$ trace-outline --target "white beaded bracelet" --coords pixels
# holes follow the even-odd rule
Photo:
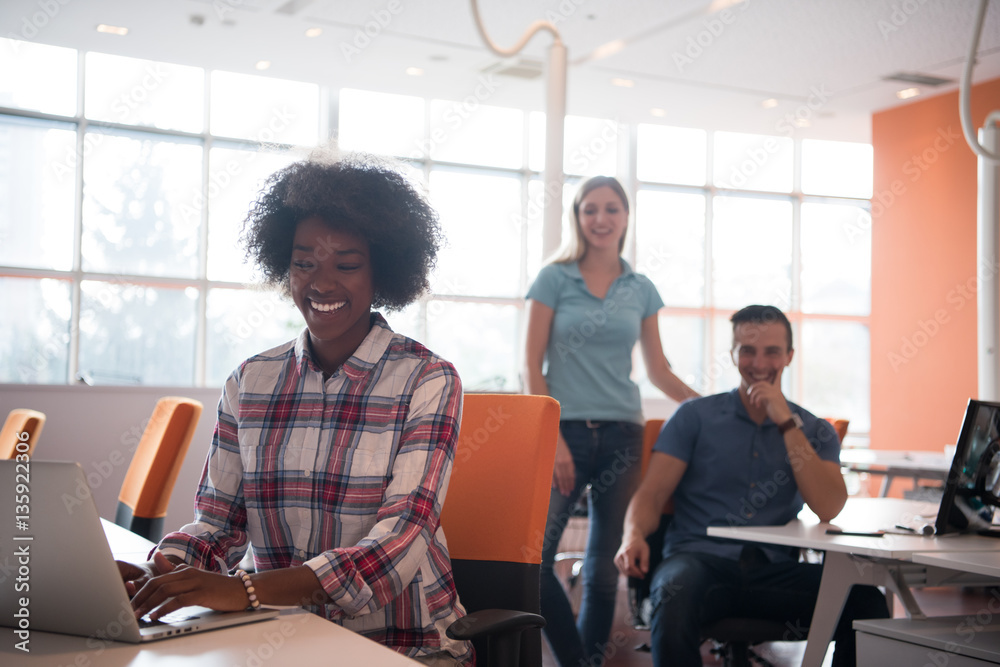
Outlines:
[[[248,573],[241,569],[237,569],[234,574],[241,579],[249,599],[249,603],[250,603],[246,610],[260,610],[260,603],[255,593],[255,589]]]

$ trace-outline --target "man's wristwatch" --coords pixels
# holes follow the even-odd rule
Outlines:
[[[794,428],[800,428],[803,426],[803,422],[801,418],[798,414],[793,412],[788,420],[778,425],[778,432],[783,435],[790,430]]]

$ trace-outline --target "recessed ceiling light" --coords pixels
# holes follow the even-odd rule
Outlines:
[[[916,87],[912,87],[897,91],[896,94],[897,98],[903,100],[912,98],[920,95],[921,93],[920,89]]]
[[[811,126],[810,121],[806,118],[796,118],[794,122],[795,126],[801,128],[806,128]]]
[[[662,108],[650,108],[650,114],[655,117],[665,117],[667,114],[666,110]]]
[[[424,69],[419,67],[412,67],[412,66],[405,69],[406,74],[413,76],[422,76],[424,73]]]
[[[324,29],[317,27],[310,27],[305,32],[305,36],[311,38],[317,37],[321,35]]]
[[[776,107],[778,104],[778,100],[774,98],[770,98],[762,101],[761,106],[766,109]]]
[[[611,81],[612,84],[619,87],[631,88],[635,86],[635,82],[631,79],[619,78],[612,78]]]
[[[128,31],[128,28],[124,27],[105,24],[99,24],[96,29],[98,32],[123,36],[127,35]]]
[[[265,60],[260,60],[255,64],[255,68],[260,71],[263,71],[269,69],[271,65],[271,61]]]
[[[744,0],[714,0],[708,7],[707,13],[713,13],[718,12],[733,6],[742,2]]]
[[[604,44],[599,47],[588,57],[593,60],[604,58],[620,52],[626,45],[625,41],[619,39]]]

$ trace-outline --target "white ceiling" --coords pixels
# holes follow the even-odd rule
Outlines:
[[[969,0],[751,0],[711,13],[709,0],[480,0],[480,10],[488,35],[501,47],[512,47],[533,20],[552,20],[569,50],[568,114],[772,134],[793,133],[789,120],[797,114],[811,124],[794,130],[796,136],[869,141],[871,112],[903,104],[894,94],[907,85],[882,79],[897,72],[917,73],[955,80],[938,88],[922,87],[925,96],[956,90],[972,36],[977,3]],[[460,100],[475,94],[484,71],[502,60],[485,47],[476,30],[468,0],[4,0],[0,5],[0,35],[50,44],[247,73],[259,59],[273,62],[266,75],[321,83],[332,88],[351,87]],[[544,110],[544,77],[529,80],[493,74],[483,103]],[[1000,77],[1000,0],[991,0],[973,78],[976,82]],[[544,31],[530,40],[522,56],[544,62],[553,37]],[[620,52],[603,58],[587,58],[597,47],[616,40],[625,42]],[[128,27],[127,37],[95,32],[98,22]],[[632,79],[633,88],[612,86],[614,77]],[[318,38],[303,36],[309,26],[324,29]],[[423,67],[424,76],[407,75],[406,67]],[[762,100],[778,99],[777,107],[762,108]],[[650,115],[653,107],[664,110],[661,117]]]

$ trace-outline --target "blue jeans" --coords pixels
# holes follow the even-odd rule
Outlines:
[[[771,563],[757,547],[748,546],[739,561],[698,553],[678,553],[664,560],[654,574],[650,594],[652,606],[651,641],[654,667],[701,667],[701,628],[721,618],[734,616],[764,618],[784,622],[787,629],[787,640],[804,640],[807,636],[820,584],[823,565],[793,562]],[[855,636],[852,627],[853,619],[888,618],[888,611],[884,596],[876,587],[856,585],[852,589],[833,635],[836,645],[833,661],[835,667],[854,665],[856,658]]]
[[[639,483],[643,426],[629,422],[562,421],[559,429],[572,454],[575,468],[575,486],[569,496],[564,496],[556,489],[552,488],[542,554],[541,573],[541,611],[547,622],[544,633],[561,667],[597,667],[604,664],[603,656],[612,625],[619,574],[612,560],[621,542],[624,516],[629,502]],[[569,600],[553,569],[559,542],[570,517],[570,510],[588,484],[591,488],[588,501],[589,530],[582,572],[583,591],[579,616],[575,623]]]

